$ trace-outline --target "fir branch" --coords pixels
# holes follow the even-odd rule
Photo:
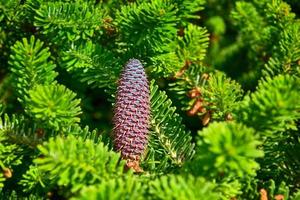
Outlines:
[[[88,42],[81,46],[76,47],[74,46],[69,50],[63,53],[62,58],[62,63],[65,68],[73,75],[81,81],[93,86],[96,87],[116,88],[117,79],[121,70],[121,66],[119,58],[114,55],[114,53],[108,50],[97,44],[93,44],[92,42]]]
[[[168,98],[165,92],[158,91],[158,86],[152,81],[150,85],[151,97],[151,110],[152,114],[151,123],[151,132],[148,150],[147,154],[145,158],[144,163],[149,169],[162,170],[167,170],[165,169],[181,166],[184,162],[192,157],[194,153],[194,145],[191,141],[191,137],[190,132],[185,130],[185,126],[182,124],[182,120],[180,116],[175,112],[176,108],[172,106],[172,102]]]
[[[103,23],[102,21],[105,15],[105,14],[99,7],[95,7],[87,2],[76,2],[72,3],[54,2],[48,2],[50,3],[42,4],[36,12],[35,20],[34,25],[42,29],[43,34],[47,35],[56,45],[60,46],[64,42],[71,42],[79,40],[88,40],[96,35],[101,34],[101,30]]]
[[[274,40],[277,41],[277,35],[274,33],[279,33],[278,29],[268,23],[265,12],[260,12],[262,8],[259,6],[265,7],[267,2],[265,1],[261,2],[262,5],[256,5],[260,3],[255,2],[251,2],[237,1],[235,4],[235,9],[231,11],[231,18],[234,24],[239,31],[237,38],[237,44],[233,45],[236,56],[239,54],[247,57],[247,63],[236,63],[239,64],[245,65],[241,76],[240,76],[238,81],[242,83],[245,87],[249,87],[253,88],[257,83],[261,75],[261,71],[267,59],[271,56],[272,52],[272,48],[274,45]],[[232,73],[235,74],[234,70]]]
[[[1,22],[6,20],[11,21],[18,21],[21,13],[23,12],[20,12],[22,8],[21,2],[18,0],[12,0],[10,1],[1,1],[0,4],[0,20]],[[18,12],[15,11],[17,10]]]
[[[204,9],[205,0],[171,0],[172,3],[175,4],[178,9],[178,15],[184,22],[188,22],[191,19],[198,19],[201,17],[196,13]]]
[[[26,98],[26,104],[25,111],[38,121],[47,124],[51,128],[55,130],[63,129],[71,125],[80,121],[80,118],[76,117],[81,113],[81,108],[79,107],[80,101],[79,99],[75,99],[76,94],[69,90],[63,85],[52,85],[42,86],[44,85],[38,85],[28,92],[28,98]]]
[[[289,190],[293,191],[299,187],[300,171],[300,159],[297,155],[300,150],[300,147],[299,124],[296,130],[291,130],[283,132],[276,133],[276,137],[273,136],[266,138],[263,147],[265,154],[265,158],[260,161],[261,168],[259,172],[258,172],[261,178],[262,176],[264,180],[270,179],[274,180],[277,184],[283,182],[290,183]]]
[[[4,136],[8,138],[8,139],[11,144],[18,144],[18,145],[27,147],[32,149],[42,142],[45,137],[43,131],[37,124],[33,123],[32,124],[32,120],[27,119],[23,116],[12,115],[10,118],[7,114],[6,114],[0,118],[0,131],[6,135]]]
[[[88,126],[86,126],[83,128],[79,127],[81,126],[77,124],[73,124],[70,126],[66,127],[63,131],[64,135],[72,135],[76,137],[76,138],[79,137],[83,138],[85,140],[90,140],[97,144],[101,142],[106,142],[105,144],[109,142],[105,141],[104,140],[104,139],[101,134],[102,133],[99,133],[97,129],[91,130],[90,129]]]
[[[202,119],[209,115],[209,120],[211,119],[219,121],[230,120],[230,117],[233,110],[239,103],[239,100],[241,100],[242,94],[242,90],[240,85],[236,82],[227,77],[224,73],[217,71],[209,74],[205,73],[205,68],[201,66],[197,65],[191,65],[189,69],[183,74],[177,78],[176,82],[170,83],[170,90],[176,93],[182,105],[182,110],[187,111],[187,115],[193,116],[197,115],[202,116]],[[203,123],[204,126],[208,123]]]
[[[11,104],[10,100],[12,99],[11,97],[12,87],[11,89],[12,81],[11,76],[6,76],[2,81],[1,79],[0,86],[0,117],[2,114],[2,112],[4,112],[6,108],[7,107],[11,106]]]
[[[182,37],[179,36],[177,39],[178,39],[178,43],[177,52],[180,58],[185,61],[187,62],[198,63],[204,59],[208,45],[208,39],[209,41],[208,34],[206,28],[201,27],[191,24],[189,24],[184,30],[184,36]]]
[[[43,174],[42,178],[43,183],[48,183],[44,185],[49,192],[55,185],[67,187],[73,192],[77,192],[82,188],[89,185],[104,182],[114,177],[120,177],[124,175],[124,162],[120,160],[120,155],[114,152],[108,150],[108,148],[102,143],[95,144],[94,142],[89,139],[85,140],[82,138],[76,138],[73,136],[63,137],[50,138],[50,140],[42,145],[37,146],[43,156],[35,159],[34,161],[37,165],[38,174]],[[32,184],[32,180],[39,180],[29,177],[33,174],[29,170],[22,182],[25,187],[31,187],[26,184]]]
[[[120,37],[120,42],[125,43],[128,48],[144,49],[143,55],[149,55],[162,50],[162,47],[169,43],[170,43],[171,39],[175,37],[177,32],[176,25],[178,21],[176,14],[177,10],[174,5],[167,1],[155,0],[150,2],[134,3],[130,4],[126,6],[122,6],[120,11],[116,15],[116,24],[119,29],[121,38]]]
[[[5,180],[3,173],[1,173],[0,176],[0,192],[2,187],[3,189],[4,184],[3,183]]]
[[[241,105],[236,111],[237,115],[237,119],[242,122],[248,126],[253,128],[264,135],[272,136],[272,133],[283,131],[290,129],[295,129],[295,120],[300,118],[299,111],[300,107],[299,102],[299,90],[300,92],[299,83],[299,78],[293,77],[286,75],[280,75],[273,78],[267,77],[265,81],[260,81],[256,91],[249,96],[246,96]]]
[[[10,117],[6,114],[0,118],[0,131],[4,133],[11,144],[15,144],[33,149],[35,149],[38,144],[40,144],[48,138],[59,134],[67,136],[68,135],[72,135],[77,138],[79,137],[85,140],[88,139],[93,141],[96,143],[100,143],[102,140],[102,136],[95,130],[90,131],[88,127],[82,128],[77,124],[73,124],[70,126],[66,127],[62,130],[55,131],[52,129],[46,129],[42,127],[45,125],[35,123],[32,119],[26,118],[23,116],[13,115]]]
[[[249,45],[252,50],[257,50],[261,49],[260,44],[268,39],[270,34],[268,25],[267,27],[265,22],[263,16],[258,12],[256,7],[252,3],[248,2],[237,1],[235,6],[235,10],[232,11],[231,16],[234,21],[235,25],[241,28],[240,33],[240,37],[242,37],[243,44],[245,45]]]
[[[275,1],[270,1],[272,2],[267,1],[263,4],[265,4],[265,14],[269,23],[283,29],[290,25],[290,22],[294,20],[295,16],[295,13],[292,12],[291,9],[290,5],[285,2],[281,0],[277,0]]]
[[[181,104],[181,109],[185,111],[190,110],[194,104],[201,92],[201,88],[203,88],[204,87],[207,80],[207,77],[206,70],[203,66],[195,64],[191,64],[187,70],[173,82],[169,83],[170,89],[170,91],[174,92],[176,95]],[[192,93],[192,91],[195,91],[193,95],[188,93]]]
[[[0,157],[4,155],[4,158],[0,158],[0,164],[1,170],[6,171],[3,174],[6,179],[11,179],[6,182],[6,185],[11,185],[13,181],[15,184],[20,175],[22,167],[26,168],[32,157],[36,156],[36,153],[33,151],[37,144],[41,143],[45,137],[43,134],[40,134],[40,130],[37,125],[26,119],[22,116],[18,116],[14,115],[10,117],[6,114],[0,118],[0,134],[1,138],[0,147]],[[4,149],[3,150],[2,145],[4,145]]]
[[[270,179],[270,180],[263,183],[261,191],[263,190],[266,194],[266,196],[272,199],[278,199],[282,198],[286,199],[290,199],[291,194],[289,188],[284,181],[278,184],[277,183],[276,184],[274,180]]]
[[[53,182],[50,181],[52,180],[48,180],[44,177],[47,177],[47,174],[46,174],[40,170],[39,169],[37,165],[30,165],[26,172],[26,173],[23,174],[22,178],[18,184],[22,186],[23,190],[23,192],[36,194],[40,196],[45,196],[46,191],[47,193],[46,186],[49,188],[53,185]]]
[[[299,200],[300,198],[300,189],[297,189],[299,190],[295,193],[294,194],[292,198],[295,200]]]
[[[174,49],[176,45],[169,45],[172,46],[172,50],[166,50],[166,53],[158,54],[154,56],[150,57],[151,61],[149,64],[149,67],[153,75],[159,77],[159,76],[168,77],[173,76],[183,67],[185,63],[178,55],[174,50]]]
[[[54,70],[55,66],[50,60],[49,62],[50,55],[49,48],[44,48],[43,43],[39,39],[35,39],[32,35],[29,41],[25,38],[22,39],[22,42],[18,41],[12,48],[12,53],[10,56],[10,60],[9,62],[13,77],[13,82],[16,89],[19,100],[24,104],[24,100],[28,95],[28,90],[33,88],[36,84],[48,84],[53,82],[57,74]]]
[[[263,151],[256,148],[262,143],[257,140],[254,129],[249,128],[241,124],[233,122],[220,122],[218,123],[213,123],[198,133],[197,145],[195,157],[190,163],[187,163],[187,168],[194,174],[199,176],[216,177],[220,176],[231,177],[229,176],[238,177],[242,177],[246,175],[255,175],[259,165],[255,160],[255,159],[264,155]]]
[[[4,105],[2,104],[0,104],[0,116],[1,116],[4,110]]]
[[[247,54],[248,60],[248,69],[241,79],[243,82],[247,79],[251,79],[256,82],[261,75],[274,76],[283,73],[293,73],[297,74],[299,69],[297,62],[294,58],[299,57],[298,42],[299,23],[295,19],[295,14],[291,12],[289,5],[280,0],[278,1],[247,2],[237,1],[235,10],[231,14],[235,25],[240,28],[239,34],[240,46],[243,47]],[[266,63],[271,58],[272,58],[263,71],[262,73],[261,70]],[[266,10],[263,13],[262,10]]]
[[[206,29],[192,24],[188,24],[186,28],[182,28],[183,34],[176,37],[174,41],[162,48],[165,53],[158,54],[151,57],[151,63],[150,67],[152,72],[157,75],[162,75],[166,77],[173,76],[178,77],[180,73],[189,68],[191,64],[200,64],[204,58],[208,45],[208,35]]]
[[[65,199],[259,199],[298,199],[300,174],[299,103],[300,45],[298,12],[296,0],[221,1],[216,4],[216,0],[144,0],[128,1],[106,0],[1,0],[0,5],[0,111],[3,115],[0,120],[0,199],[10,200]],[[141,59],[151,80],[151,127],[148,147],[144,142],[146,150],[140,157],[144,172],[137,176],[127,172],[126,164],[120,155],[112,151],[112,138],[95,130],[89,130],[88,125],[105,127],[104,133],[111,132],[109,123],[104,123],[102,119],[108,120],[112,117],[108,100],[113,102],[119,75],[123,64],[132,57]],[[175,105],[189,115],[202,118],[202,126],[198,119],[177,115]],[[195,137],[196,149],[193,143],[193,135],[182,123],[183,119],[199,135]],[[80,106],[85,113],[84,125],[79,123]],[[243,99],[241,87],[237,82],[241,83],[244,89],[250,89]],[[170,89],[173,104],[164,91]],[[204,60],[209,41],[211,43],[208,57]],[[210,34],[198,24],[208,25]],[[14,115],[23,112],[17,98],[25,110],[25,115]],[[77,97],[89,99],[80,103]],[[102,97],[100,92],[107,92],[109,96]],[[55,81],[68,86],[72,92]],[[215,122],[208,124],[211,120],[233,122]],[[38,37],[48,42],[45,46]],[[126,152],[135,151],[127,147]],[[58,65],[56,73],[54,62]],[[12,85],[16,93],[11,92]],[[223,73],[214,69],[222,69]],[[96,90],[89,87],[101,88]]]
[[[216,185],[215,191],[220,194],[219,195],[220,199],[225,200],[238,198],[238,196],[242,194],[244,192],[242,189],[242,180],[236,177],[228,177],[220,180],[216,180],[217,187]],[[245,178],[244,176],[243,179]]]
[[[220,195],[215,191],[216,185],[207,181],[201,177],[194,177],[190,175],[185,177],[178,175],[167,175],[154,180],[154,181],[150,182],[150,187],[149,192],[154,199],[169,200],[194,200],[198,199],[209,200],[216,200],[220,199]]]
[[[137,178],[131,177],[133,176],[127,176],[129,177],[122,178],[112,179],[102,183],[88,187],[83,188],[81,191],[79,196],[77,197],[72,198],[71,200],[111,200],[130,199],[134,199],[139,200],[146,199],[143,195],[145,191],[145,186],[143,186],[141,182],[138,182]]]
[[[21,163],[22,156],[16,156],[23,150],[14,144],[10,144],[8,141],[8,139],[5,132],[2,129],[0,132],[0,166],[2,170],[7,169],[5,168],[10,168],[12,167],[10,166],[22,164]]]
[[[273,49],[274,53],[265,66],[263,73],[265,76],[269,76],[273,77],[280,74],[291,74],[300,77],[300,62],[299,64],[300,56],[300,22],[296,22],[284,28],[281,32],[279,36],[279,40],[278,45],[275,45]]]
[[[207,83],[201,91],[202,93],[203,101],[206,105],[203,107],[207,110],[211,112],[211,118],[218,120],[231,120],[228,117],[239,103],[242,97],[242,91],[241,87],[238,83],[231,79],[226,77],[225,73],[219,72],[213,73],[215,74],[210,74],[208,79],[206,83]]]
[[[44,198],[34,194],[30,194],[27,196],[22,195],[18,194],[15,190],[11,192],[0,192],[0,199],[11,200],[17,200],[15,199],[22,200],[43,200]]]
[[[11,178],[13,175],[12,168],[21,164],[22,162],[23,153],[23,149],[19,146],[15,144],[13,144],[9,142],[9,138],[6,133],[5,128],[4,126],[3,128],[3,123],[1,120],[0,124],[1,128],[0,129],[0,176],[0,189],[4,186],[3,182],[7,179]]]

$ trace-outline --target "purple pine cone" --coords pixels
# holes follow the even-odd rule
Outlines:
[[[120,78],[117,92],[114,117],[113,121],[114,123],[114,145],[116,150],[121,152],[122,158],[128,161],[135,161],[139,162],[141,156],[146,148],[148,141],[148,131],[150,123],[150,99],[149,84],[143,67],[140,61],[136,59],[130,59],[125,66]]]

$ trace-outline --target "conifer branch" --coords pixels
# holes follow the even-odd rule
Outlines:
[[[43,181],[48,190],[57,184],[59,186],[67,187],[73,192],[78,191],[85,186],[102,182],[114,177],[123,176],[124,172],[124,162],[120,160],[120,155],[114,152],[108,150],[108,148],[102,143],[95,144],[94,142],[88,139],[84,140],[83,138],[76,138],[73,136],[69,136],[65,138],[61,137],[52,138],[47,142],[37,147],[43,156],[35,159],[34,161],[37,165],[37,169],[39,174],[42,174]],[[30,176],[37,174],[32,172],[32,168],[23,178],[22,186],[31,187],[27,184],[32,184],[32,180],[39,180]]]
[[[66,88],[62,85],[53,85],[42,86],[44,85],[38,85],[28,92],[28,98],[26,98],[26,104],[25,111],[32,116],[35,120],[43,123],[57,131],[62,127],[64,128],[69,126],[80,121],[80,117],[79,119],[77,115],[81,114],[81,108],[79,107],[80,101],[79,99],[75,99],[76,94]]]
[[[214,191],[216,186],[214,184],[207,181],[203,178],[198,178],[191,176],[184,177],[179,175],[170,175],[168,176],[163,176],[150,183],[150,188],[149,193],[156,199],[166,199],[170,200],[172,199],[176,200],[183,199],[188,199],[195,200],[199,198],[202,199],[209,199],[214,200],[221,199],[217,192]]]
[[[151,109],[152,113],[151,124],[151,128],[150,143],[148,148],[148,152],[145,158],[145,163],[147,162],[149,166],[148,167],[157,169],[164,170],[175,167],[182,166],[185,161],[191,159],[194,153],[194,145],[191,141],[191,137],[190,132],[185,130],[186,129],[184,125],[182,125],[182,120],[180,116],[175,112],[176,108],[172,107],[172,103],[171,101],[164,92],[159,91],[158,86],[152,81],[150,86],[151,94]]]
[[[256,91],[249,96],[244,99],[241,106],[237,111],[237,119],[242,122],[248,126],[252,127],[256,130],[264,135],[270,136],[274,133],[279,131],[283,131],[296,128],[295,124],[295,120],[299,119],[299,111],[300,107],[298,99],[300,90],[299,85],[299,78],[289,76],[285,75],[280,75],[273,78],[273,79],[268,77],[265,81],[260,81]]]
[[[196,150],[196,156],[190,163],[186,163],[188,168],[194,175],[212,177],[220,176],[231,177],[229,176],[238,177],[243,177],[246,175],[255,175],[257,170],[259,169],[259,165],[255,160],[256,158],[263,157],[264,153],[257,147],[261,144],[255,134],[255,130],[234,122],[222,122],[216,123],[216,122],[198,132],[198,136]]]
[[[103,23],[102,21],[105,15],[105,13],[98,7],[93,7],[90,3],[86,2],[77,3],[49,2],[40,6],[36,13],[34,21],[35,26],[41,28],[43,33],[53,40],[56,45],[61,46],[63,42],[71,42],[79,40],[88,40],[93,37],[97,34],[101,34],[101,30]]]
[[[28,96],[28,90],[32,89],[35,85],[40,84],[49,84],[53,82],[57,74],[54,70],[56,65],[50,60],[50,55],[49,48],[44,48],[43,42],[31,35],[30,41],[23,37],[22,42],[18,41],[12,48],[12,52],[9,63],[13,78],[13,82],[16,89],[19,100],[23,103],[25,98]]]
[[[62,57],[62,63],[65,68],[73,75],[81,81],[93,86],[96,87],[116,88],[116,85],[119,73],[120,73],[122,64],[121,64],[119,59],[115,55],[114,53],[108,50],[97,44],[93,44],[92,42],[88,42],[81,46],[76,47],[74,46],[69,50],[65,52]]]
[[[109,200],[116,200],[129,198],[133,198],[137,200],[142,200],[143,198],[144,200],[143,195],[145,192],[145,186],[134,177],[130,176],[123,178],[112,179],[102,183],[88,187],[83,188],[80,195],[77,197],[72,198],[72,200]]]

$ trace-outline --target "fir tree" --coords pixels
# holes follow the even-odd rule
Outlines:
[[[247,1],[183,0],[140,0],[128,1],[106,0],[1,0],[0,8],[0,198],[5,200],[26,199],[34,200],[47,199],[95,200],[102,199],[174,199],[182,200],[199,199],[300,199],[300,190],[300,22],[299,18],[300,4],[295,0],[251,0]]]

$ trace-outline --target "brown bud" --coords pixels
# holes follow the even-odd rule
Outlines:
[[[275,200],[284,200],[284,196],[280,194],[275,196]]]
[[[225,117],[225,120],[228,121],[232,121],[233,119],[233,117],[231,113],[227,113]]]
[[[218,35],[212,34],[211,33],[210,40],[213,42],[211,43],[215,43],[219,41],[220,39],[220,37]]]
[[[138,160],[127,160],[126,165],[126,166],[128,169],[132,169],[135,173],[142,173],[143,171],[144,170],[140,167],[139,162]]]
[[[260,199],[261,200],[268,200],[267,193],[268,192],[264,189],[261,189],[260,192],[260,196],[261,194]]]
[[[38,138],[43,138],[45,133],[44,129],[40,128],[37,128],[35,132]]]
[[[183,37],[184,35],[184,28],[182,27],[181,26],[177,32],[177,35]]]
[[[210,121],[211,117],[211,113],[209,111],[207,112],[206,113],[202,118],[202,123],[205,127]]]
[[[52,198],[54,196],[53,192],[49,191],[47,194],[47,196],[48,198]]]
[[[12,173],[11,169],[7,168],[6,168],[4,169],[3,170],[3,176],[6,178],[11,178],[12,177]]]
[[[193,105],[193,106],[187,113],[188,116],[193,116],[197,114],[202,105],[202,101],[200,99],[196,99],[196,100]]]
[[[188,97],[193,98],[200,96],[201,94],[198,88],[194,88],[188,92]]]
[[[205,107],[201,107],[197,110],[201,113],[205,113],[207,111]]]
[[[106,25],[108,26],[104,26],[104,28],[107,34],[110,35],[110,36],[115,34],[116,33],[116,29],[114,27],[110,26]]]

